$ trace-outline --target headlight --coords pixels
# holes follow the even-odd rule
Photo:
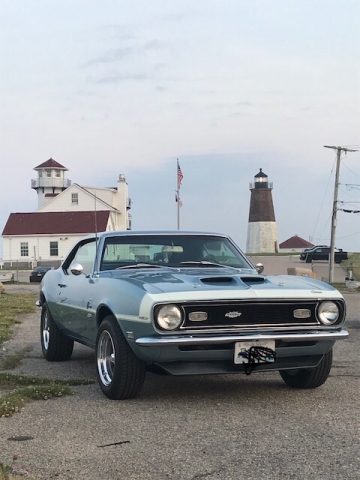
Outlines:
[[[332,325],[336,323],[339,318],[340,312],[338,305],[334,302],[329,301],[325,301],[319,305],[318,312],[319,321],[325,325]]]
[[[182,322],[182,314],[180,309],[175,305],[165,305],[160,307],[156,314],[156,320],[159,327],[165,330],[174,330],[178,328]]]

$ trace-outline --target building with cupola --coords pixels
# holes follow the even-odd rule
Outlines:
[[[38,209],[32,213],[11,213],[2,232],[3,244],[3,261],[6,266],[14,263],[19,266],[42,265],[59,266],[74,243],[85,235],[98,231],[131,230],[131,200],[128,195],[128,185],[124,174],[119,174],[115,187],[106,187],[82,186],[66,178],[66,173],[68,169],[55,160],[51,158],[33,169],[37,172],[37,178],[31,180],[31,187],[37,193],[38,201]]]
[[[250,201],[249,215],[247,236],[246,251],[248,254],[253,253],[274,253],[278,252],[278,240],[276,223],[272,195],[273,183],[268,181],[268,176],[261,170],[255,175],[254,180],[250,185],[251,196]]]

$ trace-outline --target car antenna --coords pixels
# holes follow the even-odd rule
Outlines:
[[[95,226],[95,230],[96,246],[97,246],[98,235],[97,234],[97,217],[96,202],[97,200],[96,191],[94,195],[95,196],[94,203],[94,210],[95,220],[94,218]]]
[[[97,204],[96,206],[97,199],[96,190],[94,193],[94,219],[95,237],[95,251],[94,270],[97,262],[98,250],[98,238],[97,219]]]

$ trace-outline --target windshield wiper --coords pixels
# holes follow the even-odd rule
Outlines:
[[[227,266],[217,263],[204,260],[200,261],[184,261],[180,262],[180,265],[196,265],[213,266],[225,268],[234,268],[236,267]]]
[[[151,264],[143,263],[139,263],[135,264],[121,266],[116,268],[116,270],[121,269],[127,269],[146,268],[168,268],[173,269],[173,267],[162,265]]]

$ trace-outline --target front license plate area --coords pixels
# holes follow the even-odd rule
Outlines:
[[[275,359],[275,340],[254,340],[252,341],[236,342],[234,352],[234,363],[237,364],[250,363],[254,364],[265,363],[272,363]]]

